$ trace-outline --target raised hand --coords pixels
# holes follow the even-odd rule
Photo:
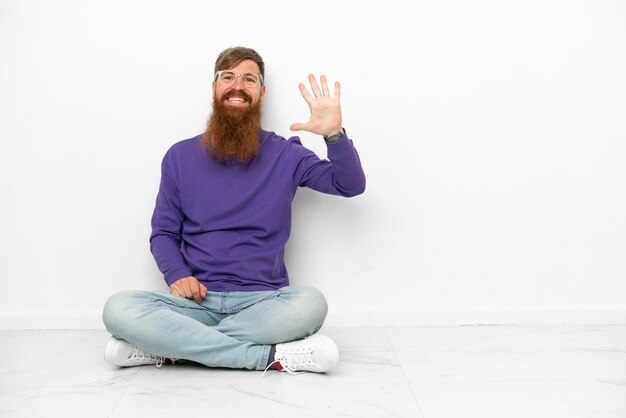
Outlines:
[[[309,106],[311,114],[309,122],[303,123],[293,123],[290,128],[293,131],[304,130],[327,137],[330,133],[341,130],[342,126],[342,119],[340,103],[340,85],[338,81],[335,82],[333,95],[331,98],[327,82],[325,75],[321,75],[320,79],[321,85],[321,90],[314,75],[310,74],[308,77],[314,97],[311,96],[303,83],[300,83],[298,87],[303,97]]]

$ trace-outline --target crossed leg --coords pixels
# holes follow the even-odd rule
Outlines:
[[[107,301],[103,313],[103,320],[109,332],[116,337],[127,341],[155,355],[170,358],[191,360],[208,366],[262,370],[268,362],[271,345],[300,339],[313,334],[321,328],[327,312],[327,306],[324,296],[315,288],[303,286],[289,286],[276,291],[260,292],[210,292],[200,304],[190,300],[164,292],[126,291],[115,294]]]

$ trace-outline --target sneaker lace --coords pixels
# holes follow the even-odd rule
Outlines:
[[[310,366],[321,367],[316,363],[312,361],[312,350],[300,350],[290,353],[277,353],[275,361],[269,364],[264,371],[261,377],[261,379],[274,364],[278,363],[282,366],[283,370],[290,374],[297,375],[305,373],[307,371],[297,371],[305,366]]]
[[[156,367],[160,368],[165,360],[165,358],[161,356],[157,356],[146,352],[142,349],[138,347],[133,345],[133,351],[130,357],[131,360],[145,361],[155,361]]]

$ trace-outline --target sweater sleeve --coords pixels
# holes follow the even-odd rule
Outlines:
[[[297,137],[290,138],[290,142],[295,148],[297,159],[295,173],[295,181],[300,186],[307,187],[325,193],[347,197],[355,196],[364,192],[366,182],[360,159],[352,141],[348,138],[347,133],[335,143],[327,143],[328,160],[321,159],[313,152],[303,147]]]
[[[151,222],[152,230],[150,237],[150,248],[159,269],[164,275],[165,280],[169,286],[179,279],[193,274],[187,265],[181,252],[182,228],[184,217],[179,197],[178,174],[176,168],[176,164],[171,148],[163,159],[161,167],[161,181]]]

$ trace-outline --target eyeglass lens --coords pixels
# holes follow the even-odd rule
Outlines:
[[[233,84],[237,78],[241,77],[243,82],[246,86],[253,87],[257,85],[259,79],[256,75],[249,73],[238,74],[234,72],[230,71],[220,71],[218,78],[222,85],[228,86]]]

